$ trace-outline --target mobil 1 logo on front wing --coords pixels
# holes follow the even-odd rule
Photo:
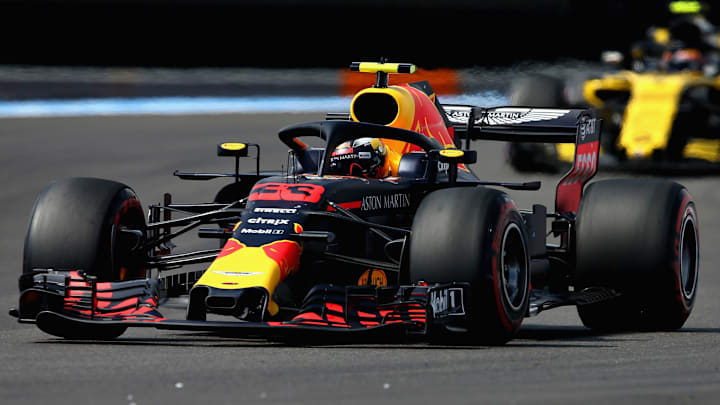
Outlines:
[[[459,287],[438,287],[430,290],[428,300],[429,298],[429,305],[432,309],[433,316],[435,319],[455,315],[465,315],[465,311],[463,303],[463,288]]]

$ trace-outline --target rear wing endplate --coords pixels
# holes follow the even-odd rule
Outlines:
[[[505,107],[485,108],[461,105],[443,105],[447,119],[453,126],[456,138],[466,140],[465,148],[470,149],[470,140],[496,140],[514,142],[576,143],[574,163],[572,168],[559,182],[556,189],[556,213],[577,213],[584,186],[596,173],[598,163],[602,120],[596,117],[594,110],[523,107]]]

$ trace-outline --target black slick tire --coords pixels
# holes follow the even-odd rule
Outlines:
[[[133,250],[139,238],[145,238],[146,224],[143,209],[134,191],[124,184],[108,180],[92,178],[70,178],[53,182],[42,191],[35,203],[30,219],[24,247],[23,273],[31,273],[34,268],[51,268],[61,270],[82,270],[91,275],[97,276],[99,281],[116,281],[144,276],[147,254]],[[140,231],[143,236],[120,232],[121,227]]]
[[[682,185],[666,180],[621,179],[595,182],[588,187],[582,199],[577,218],[577,262],[575,278],[576,289],[598,286],[611,288],[622,294],[615,300],[577,307],[584,325],[593,329],[609,331],[618,330],[674,330],[682,327],[692,310],[696,295],[699,266],[699,238],[697,213],[691,196]]]
[[[21,277],[20,286],[21,291],[32,286],[32,273],[34,269],[81,270],[103,282],[146,277],[147,252],[136,249],[144,240],[146,233],[146,224],[143,209],[134,191],[124,184],[112,181],[94,178],[68,178],[51,183],[39,195],[33,208],[24,245],[23,274],[31,277]],[[79,330],[67,331],[66,338],[109,339],[124,333],[125,327],[97,328],[90,326]]]
[[[494,189],[469,187],[438,190],[426,196],[420,205],[413,221],[409,255],[409,274],[412,282],[442,283],[449,282],[469,282],[471,287],[471,298],[466,339],[469,343],[497,345],[503,344],[510,340],[518,330],[527,311],[529,300],[530,280],[527,251],[527,237],[522,218],[514,204],[506,194]]]

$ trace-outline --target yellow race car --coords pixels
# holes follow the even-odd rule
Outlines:
[[[532,106],[579,108],[595,108],[603,119],[602,144],[600,165],[609,168],[658,170],[663,169],[720,169],[720,82],[718,54],[677,44],[668,30],[654,29],[649,33],[653,47],[633,46],[631,65],[621,70],[616,68],[593,77],[563,78],[544,75],[529,75],[518,79],[511,84],[510,93],[511,104],[518,106]],[[508,156],[509,162],[519,171],[556,171],[573,163],[574,144],[546,145],[510,144]],[[617,65],[623,61],[620,52],[605,52],[602,61]]]

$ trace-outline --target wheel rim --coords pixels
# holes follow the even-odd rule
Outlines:
[[[520,310],[523,304],[528,287],[528,274],[525,242],[518,224],[512,223],[506,229],[503,238],[501,260],[502,288],[506,301],[513,310]]]
[[[697,282],[699,248],[698,247],[696,229],[694,219],[691,215],[687,215],[684,220],[681,232],[679,266],[682,292],[686,300],[691,299],[694,294]]]

